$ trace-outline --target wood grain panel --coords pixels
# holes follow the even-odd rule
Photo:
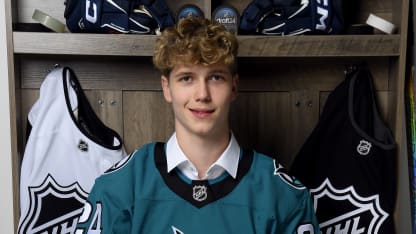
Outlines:
[[[49,56],[23,56],[20,61],[21,67],[21,84],[23,88],[39,88],[41,83],[48,72],[56,63],[73,68],[84,89],[129,90],[147,90],[160,91],[160,75],[153,67],[150,58],[136,57],[107,57],[103,58],[65,57],[56,58]],[[344,77],[345,67],[350,64],[363,62],[361,58],[345,58],[336,60],[329,58],[317,58],[312,60],[289,58],[282,59],[260,58],[255,59],[239,58],[240,90],[245,91],[280,91],[309,89],[325,91],[333,89]],[[373,58],[367,61],[375,78],[375,85],[377,90],[389,90],[389,58]]]
[[[400,35],[337,35],[331,36],[325,35],[323,36],[297,36],[289,37],[251,36],[244,36],[239,37],[240,45],[239,56],[244,57],[260,56],[269,57],[279,56],[292,57],[337,57],[360,56],[395,56],[399,55],[399,44]]]
[[[249,91],[275,91],[302,90],[306,89],[311,90],[321,90],[319,91],[331,90],[337,86],[345,77],[344,72],[346,67],[351,64],[360,63],[364,61],[360,59],[329,59],[317,58],[312,60],[298,59],[264,59],[259,58],[254,61],[247,58],[240,60],[239,68],[240,80],[240,90]],[[375,58],[367,61],[374,77],[375,88],[378,90],[389,90],[389,60],[384,58]]]
[[[285,165],[291,161],[290,157],[294,150],[291,143],[293,139],[289,139],[291,121],[290,94],[287,92],[242,92],[239,96],[231,109],[230,116],[230,126],[241,146],[248,148],[252,148],[258,151],[277,158]]]
[[[345,57],[358,56],[362,57],[377,56],[398,56],[400,53],[399,49],[400,45],[400,35],[355,35],[289,36],[284,37],[278,36],[238,36],[239,44],[239,57]],[[13,32],[14,46],[14,52],[20,54],[45,54],[76,55],[94,55],[117,56],[152,56],[154,45],[155,35],[111,34],[64,33],[49,33],[41,32],[37,33],[29,32]]]
[[[307,138],[315,127],[318,121],[319,117],[319,92],[310,90],[299,90],[291,92],[290,115],[290,122],[288,126],[291,130],[288,134],[287,138],[290,139],[289,145],[291,149],[290,154],[287,158],[288,162],[287,164],[290,165],[298,152],[303,145]]]
[[[123,112],[122,91],[102,90],[85,90],[86,95],[94,111],[103,123],[108,127],[112,129],[117,132],[121,136],[123,136],[123,115],[122,110]]]
[[[48,56],[25,56],[21,58],[22,74],[22,88],[39,88],[41,83],[49,71],[53,68],[55,64],[71,67],[74,71],[82,84],[84,89],[128,90],[160,90],[160,74],[154,69],[150,58],[138,57],[115,57],[105,58],[75,57],[67,56],[56,58]]]
[[[40,32],[36,33],[30,32],[13,32],[15,53],[36,54],[51,54],[74,55],[96,55],[119,56],[132,56],[136,55],[147,56],[152,56],[153,52],[154,42],[156,35],[120,34],[107,34],[73,33],[60,33]]]
[[[25,89],[27,90],[22,90],[21,101],[21,105],[20,109],[21,115],[21,122],[20,124],[21,128],[20,128],[22,139],[19,139],[21,142],[22,147],[23,145],[22,156],[23,154],[27,139],[26,136],[27,126],[28,114],[34,103],[35,103],[39,96],[39,90],[35,89]]]
[[[139,91],[125,91],[123,94],[123,116],[124,138],[125,146],[127,152],[131,152],[146,143],[157,141],[167,141],[173,132],[174,130],[174,120],[173,113],[169,104],[165,101],[161,92]]]

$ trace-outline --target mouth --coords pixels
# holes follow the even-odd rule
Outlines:
[[[215,111],[211,109],[190,109],[190,110],[194,116],[198,117],[199,118],[207,118]]]

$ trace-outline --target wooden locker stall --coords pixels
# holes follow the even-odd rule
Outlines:
[[[411,233],[409,181],[408,177],[405,122],[404,93],[409,7],[409,0],[370,0],[361,2],[353,19],[355,23],[364,23],[371,12],[394,23],[399,29],[393,34],[356,35],[272,36],[237,35],[240,42],[239,58],[240,90],[239,96],[231,111],[231,126],[237,138],[241,144],[278,157],[284,166],[290,167],[295,155],[317,122],[328,95],[343,79],[346,66],[356,63],[367,62],[373,75],[380,108],[387,124],[392,130],[398,145],[399,181],[396,215],[397,233]],[[6,0],[5,9],[9,14],[10,22],[15,27],[8,30],[11,53],[7,60],[11,62],[11,98],[13,104],[9,112],[14,124],[11,139],[15,146],[13,152],[14,174],[18,175],[20,162],[23,153],[27,113],[39,94],[39,88],[46,75],[56,65],[73,67],[93,107],[103,121],[122,136],[127,151],[131,152],[146,142],[167,140],[173,130],[173,115],[161,92],[159,74],[153,67],[151,59],[155,35],[85,34],[20,31],[15,28],[22,23],[34,23],[32,16],[34,10],[38,9],[64,22],[64,0]],[[216,6],[222,3],[232,5],[241,13],[250,1],[225,0],[221,1],[195,0],[166,1],[174,14],[184,3],[198,4],[208,18]],[[18,177],[14,181],[14,191],[15,221],[18,213]]]

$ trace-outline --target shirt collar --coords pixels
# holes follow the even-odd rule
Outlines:
[[[231,134],[230,142],[225,150],[214,164],[210,166],[210,170],[215,165],[219,166],[225,170],[234,178],[236,178],[239,160],[240,148],[233,134]],[[169,172],[184,162],[188,162],[192,164],[187,157],[183,152],[180,147],[177,141],[176,134],[175,132],[170,138],[167,143],[166,149],[167,161],[167,171]]]

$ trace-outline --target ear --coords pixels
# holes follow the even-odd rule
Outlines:
[[[235,74],[232,79],[232,100],[233,102],[236,98],[238,94],[238,90],[239,78],[238,74]]]
[[[167,102],[170,103],[172,99],[171,96],[169,85],[169,80],[166,76],[162,75],[161,78],[161,84],[163,92],[164,97]]]

